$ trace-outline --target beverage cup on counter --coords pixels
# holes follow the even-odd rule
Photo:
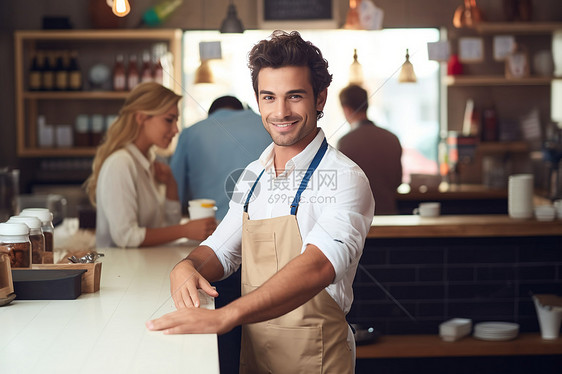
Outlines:
[[[533,299],[538,318],[542,339],[549,340],[553,340],[558,338],[562,321],[562,309],[560,297],[553,295],[533,295]]]
[[[534,210],[533,201],[533,174],[517,174],[509,176],[508,189],[508,213],[511,218],[522,219],[528,219],[533,217]]]
[[[217,208],[215,205],[215,201],[211,199],[197,199],[189,201],[188,208],[190,219],[199,219],[211,217],[215,217],[215,215]]]
[[[441,203],[437,202],[423,202],[425,203],[420,203],[418,207],[413,210],[413,215],[418,215],[422,217],[437,217],[440,215],[441,207]]]

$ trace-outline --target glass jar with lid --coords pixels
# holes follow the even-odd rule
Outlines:
[[[54,227],[52,222],[53,218],[53,214],[46,208],[26,208],[21,211],[20,216],[32,216],[36,217],[40,219],[42,223],[42,230],[44,235],[45,241],[45,252],[53,252],[54,246]]]
[[[7,247],[9,254],[11,268],[31,268],[32,261],[31,244],[29,237],[29,227],[23,223],[0,223],[0,245]]]
[[[31,243],[32,257],[32,264],[42,264],[45,250],[45,238],[42,229],[42,223],[40,219],[36,217],[32,216],[12,216],[6,223],[24,223],[30,228],[29,237]]]

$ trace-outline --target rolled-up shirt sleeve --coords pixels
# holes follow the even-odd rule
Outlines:
[[[374,211],[374,201],[369,183],[364,174],[352,169],[338,174],[338,188],[331,192],[330,199],[331,203],[319,205],[321,211],[311,230],[303,239],[303,251],[307,244],[315,245],[321,250],[333,266],[336,275],[333,283],[339,282],[346,274],[350,266],[356,266],[362,253],[366,237],[371,225]]]
[[[228,211],[226,215],[212,235],[200,244],[210,247],[214,251],[222,266],[224,272],[223,279],[234,273],[240,265],[242,260],[241,255],[242,226],[243,214],[243,206],[240,204],[231,200]]]

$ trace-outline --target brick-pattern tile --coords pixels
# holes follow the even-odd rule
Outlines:
[[[562,236],[556,237],[501,238],[399,239],[369,239],[366,244],[354,284],[355,301],[348,316],[350,322],[372,325],[384,334],[396,334],[437,333],[439,324],[445,320],[456,317],[472,318],[474,323],[482,321],[514,321],[520,324],[522,332],[539,331],[536,313],[531,297],[531,293],[549,293],[562,294]],[[401,308],[392,298],[401,304]]]

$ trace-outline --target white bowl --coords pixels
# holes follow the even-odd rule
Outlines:
[[[534,210],[535,216],[537,220],[542,221],[552,221],[556,216],[556,211],[554,207],[550,205],[543,205],[541,206],[536,206]]]

